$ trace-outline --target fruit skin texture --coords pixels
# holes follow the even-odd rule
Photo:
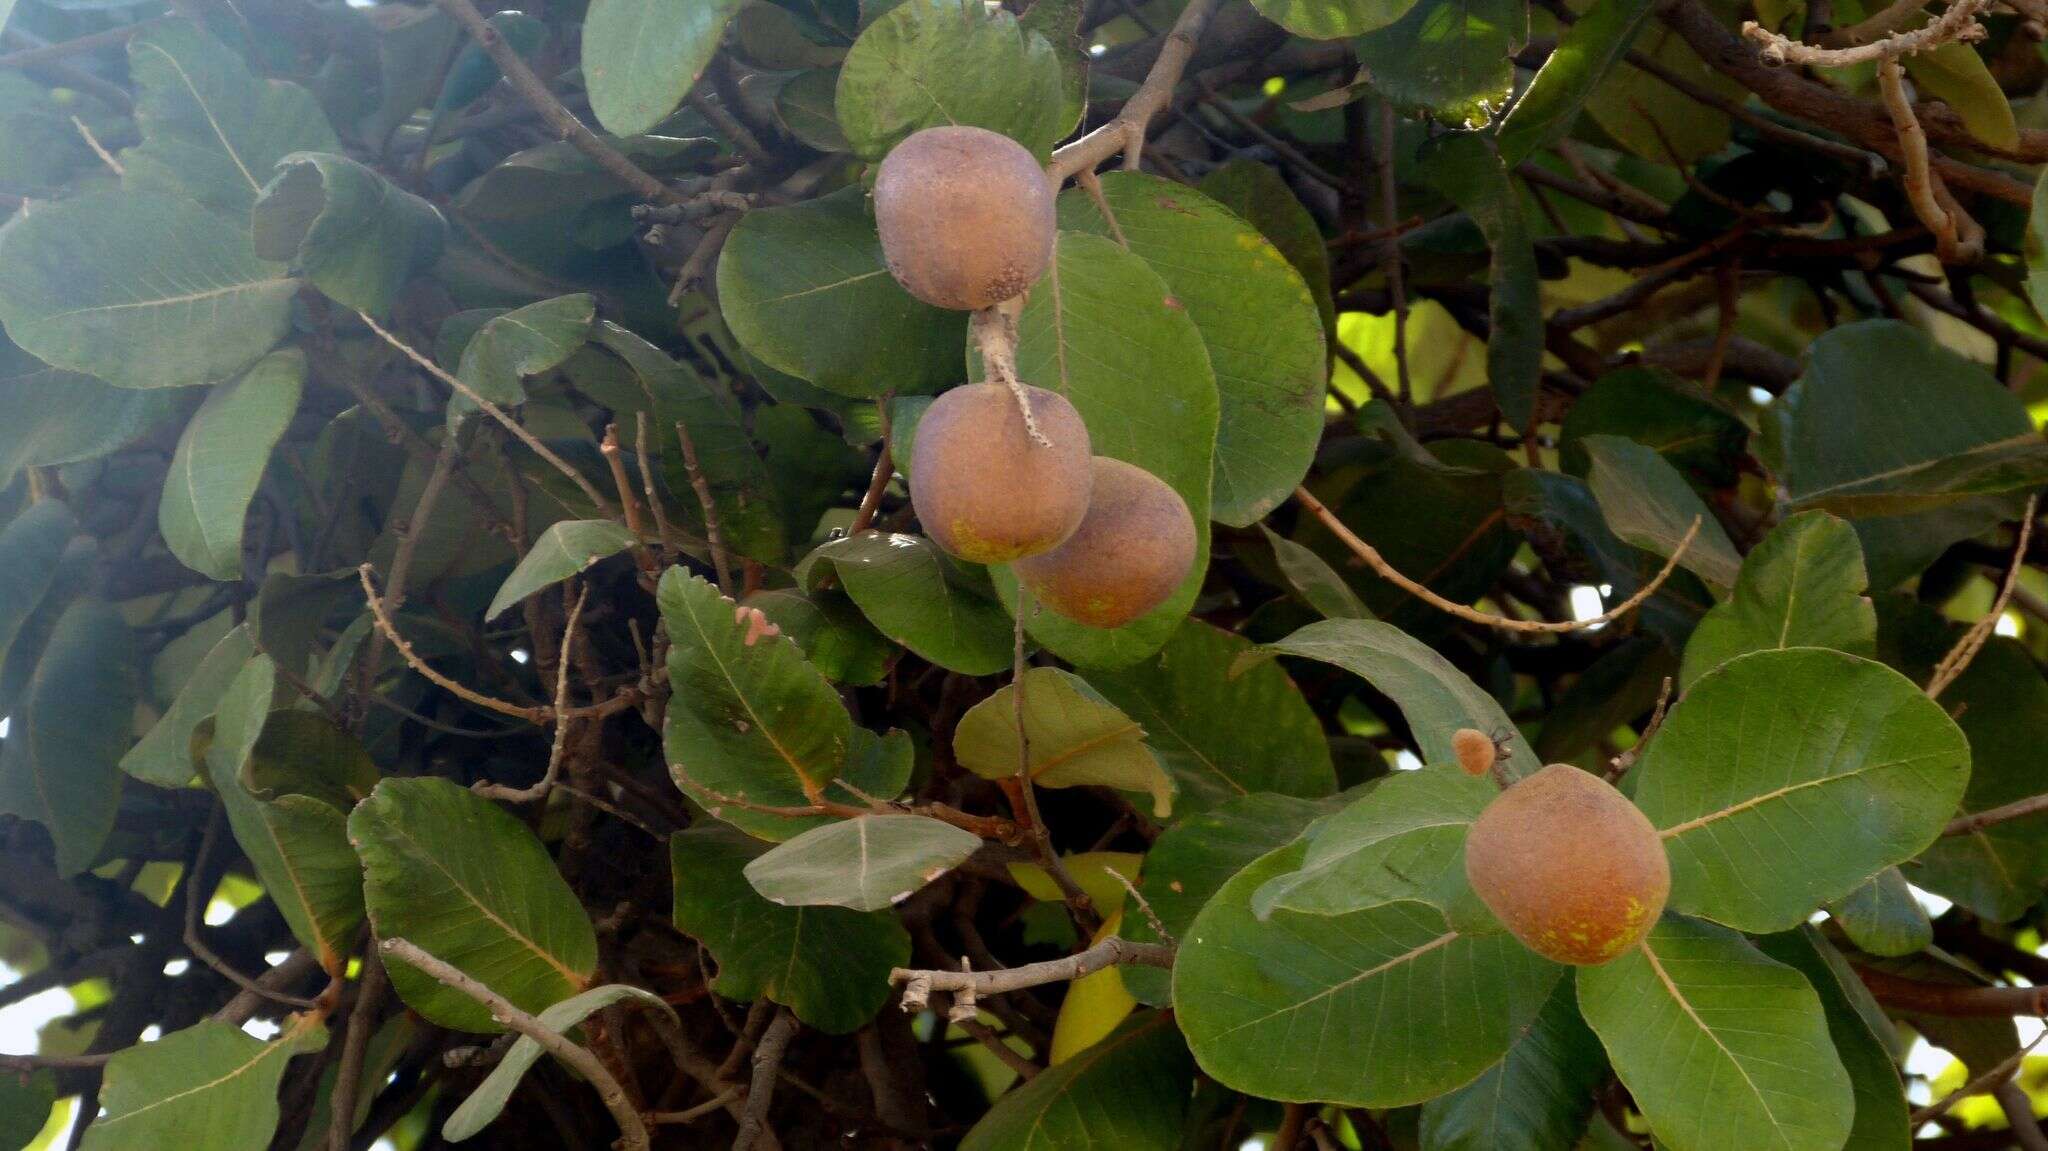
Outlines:
[[[1605,781],[1569,765],[1552,764],[1514,784],[1489,804],[1472,827],[1466,842],[1466,872],[1475,893],[1519,940],[1538,954],[1566,964],[1595,965],[1608,962],[1644,938],[1662,912],[1670,887],[1669,865],[1657,830],[1629,800]]]
[[[1091,498],[1090,438],[1079,414],[1062,395],[1039,388],[1025,389],[1034,417],[1050,448],[1031,440],[1013,394],[1001,385],[984,383],[959,386],[939,396],[919,422],[912,450],[910,488],[913,506],[927,536],[945,552],[965,561],[983,564],[1005,563],[1053,549],[1081,525]]]
[[[874,188],[874,210],[888,270],[911,295],[936,307],[961,310],[976,310],[1019,295],[1039,279],[1050,262],[1056,229],[1055,191],[1036,158],[1020,144],[997,133],[975,127],[947,126],[921,129],[894,147],[880,164]]]
[[[1470,728],[1461,728],[1454,732],[1452,739],[1453,751],[1465,773],[1475,776],[1484,775],[1492,769],[1497,756],[1497,748],[1492,738],[1484,732]]]
[[[1070,538],[1053,550],[1015,563],[1017,576],[1045,607],[1068,619],[1099,628],[1118,628],[1142,616],[1166,600],[1186,578],[1194,562],[1197,545],[1195,525],[1186,503],[1176,491],[1153,474],[1123,461],[1098,456],[1093,459],[1093,491],[1086,517]]]

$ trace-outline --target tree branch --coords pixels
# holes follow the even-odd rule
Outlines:
[[[1082,951],[1060,959],[992,971],[952,971],[940,969],[892,969],[889,982],[905,986],[901,1004],[906,1011],[924,1010],[933,991],[1000,994],[1048,984],[1075,980],[1108,967],[1130,965],[1172,969],[1174,948],[1162,944],[1131,941],[1113,936]]]
[[[1111,122],[1054,151],[1046,171],[1056,184],[1093,168],[1122,151],[1126,170],[1137,170],[1150,119],[1170,104],[1173,92],[1194,53],[1204,28],[1221,0],[1190,0],[1167,35],[1161,50],[1140,86]]]

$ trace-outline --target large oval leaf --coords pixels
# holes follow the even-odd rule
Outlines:
[[[566,520],[555,523],[542,533],[498,590],[485,613],[486,620],[493,619],[540,590],[570,578],[602,560],[631,547],[637,541],[629,530],[612,520]]]
[[[1877,622],[1874,607],[1865,593],[1868,585],[1861,548],[1850,525],[1824,512],[1807,512],[1787,518],[1745,557],[1731,599],[1705,614],[1687,643],[1679,680],[1683,691],[1702,675],[1732,658],[1751,651],[1789,647],[1824,647],[1862,656],[1876,655]]]
[[[1564,970],[1535,955],[1503,933],[1470,938],[1451,929],[1437,910],[1416,902],[1393,903],[1339,917],[1308,916],[1282,911],[1261,923],[1249,907],[1253,891],[1300,865],[1304,850],[1297,844],[1260,858],[1223,886],[1191,925],[1175,960],[1173,995],[1177,1018],[1202,1069],[1230,1088],[1264,1098],[1378,1108],[1419,1103],[1469,1081],[1505,1054],[1515,1036],[1534,1019]]]
[[[54,840],[58,871],[67,877],[91,866],[114,826],[121,789],[118,762],[128,746],[136,686],[132,635],[113,608],[95,599],[75,600],[58,619],[13,713],[10,737],[0,744],[0,810],[42,824]]]
[[[1673,870],[1670,907],[1748,931],[1786,930],[1801,923],[1822,903],[1842,898],[1886,867],[1906,861],[1933,842],[1958,806],[1969,777],[1970,749],[1957,725],[1913,683],[1882,664],[1826,649],[1792,648],[1741,655],[1700,679],[1670,714],[1638,766],[1633,797],[1663,837]]]
[[[1046,37],[1023,29],[1008,11],[990,8],[974,0],[904,0],[862,31],[844,60],[836,88],[836,117],[855,154],[877,161],[906,136],[924,128],[952,124],[982,127],[1011,137],[1042,158],[1074,122],[1064,107],[1062,67]]]
[[[0,336],[0,488],[9,485],[22,467],[69,463],[106,456],[146,432],[180,405],[176,392],[117,388],[93,377],[44,365]]]
[[[1845,959],[1813,926],[1804,926],[1795,931],[1765,937],[1755,942],[1767,956],[1802,973],[1819,997],[1827,1020],[1830,1039],[1850,1079],[1856,1115],[1843,1151],[1907,1151],[1912,1141],[1908,1098],[1891,1050],[1898,1040],[1888,1019]]]
[[[1214,375],[1221,410],[1212,471],[1211,518],[1235,526],[1249,526],[1279,504],[1306,474],[1322,431],[1326,366],[1324,335],[1314,296],[1302,276],[1274,244],[1224,206],[1184,185],[1137,173],[1110,173],[1102,177],[1102,207],[1084,191],[1074,190],[1060,197],[1061,226],[1112,238],[1151,267],[1201,335]]]
[[[100,191],[44,206],[0,231],[0,321],[17,344],[48,364],[94,375],[121,387],[148,388],[212,383],[232,378],[269,351],[289,327],[290,302],[299,285],[282,266],[256,258],[246,228],[190,201],[159,193]]]
[[[1623,1083],[1627,1086],[1659,1140],[1676,1151],[1715,1151],[1730,1147],[1793,1151],[1839,1151],[1850,1130],[1854,1107],[1849,1079],[1832,1045],[1820,1000],[1803,975],[1764,956],[1743,937],[1723,927],[1667,916],[1638,947],[1607,964],[1577,971],[1578,999],[1586,1021],[1601,1038]]]
[[[1182,1146],[1183,1117],[1188,1108],[1193,1067],[1169,1013],[1152,1012],[1132,1021],[1108,1037],[1023,1084],[999,1099],[961,1141],[961,1151],[1050,1151],[1053,1147],[1073,1151],[1175,1151]]]
[[[537,1012],[584,989],[597,963],[596,939],[589,919],[545,847],[524,824],[498,806],[444,779],[424,777],[385,780],[349,815],[349,834],[363,860],[367,909],[379,939],[404,938],[481,981],[524,1011]],[[387,960],[393,986],[412,1009],[446,1027],[485,1034],[503,1030],[482,1005],[398,960]]]
[[[799,569],[799,577],[814,587],[825,574],[835,574],[848,595],[876,629],[926,660],[966,676],[995,675],[1011,665],[1014,626],[1002,606],[955,575],[955,564],[924,537],[873,531],[829,542],[817,548]]]
[[[266,259],[293,262],[321,292],[348,308],[382,315],[407,281],[436,262],[446,240],[447,224],[433,204],[394,186],[376,171],[341,155],[306,151],[286,157],[252,209],[252,237],[257,254]]]
[[[1186,581],[1163,605],[1121,629],[1097,630],[1039,610],[1026,617],[1030,633],[1053,652],[1081,666],[1122,666],[1151,654],[1167,641],[1190,609],[1206,573],[1209,542],[1211,463],[1217,432],[1217,390],[1199,332],[1163,282],[1142,259],[1097,236],[1062,231],[1057,238],[1052,268],[1031,292],[1019,321],[1018,371],[1027,383],[1065,394],[1085,419],[1093,452],[1138,465],[1170,484],[1187,503],[1198,530],[1198,554]],[[1014,603],[1016,580],[1007,568],[1000,568],[997,584],[1006,601]]]
[[[210,1151],[263,1151],[270,1143],[280,1118],[278,1088],[291,1057],[323,1047],[327,1033],[319,1026],[295,1022],[285,1034],[268,1043],[222,1021],[206,1019],[191,1027],[117,1053],[108,1064],[99,1100],[104,1111],[86,1131],[81,1151],[159,1151],[166,1148],[206,1148]]]
[[[744,5],[744,0],[592,0],[582,30],[581,66],[593,113],[604,128],[617,136],[636,136],[652,130],[679,107],[711,59],[730,20]]]
[[[169,549],[185,566],[217,580],[241,579],[243,525],[274,448],[297,411],[306,370],[304,354],[293,348],[269,354],[238,379],[213,389],[187,425],[177,445],[159,502],[158,526]]]
[[[979,836],[929,817],[907,814],[865,815],[815,828],[777,846],[748,863],[743,872],[756,891],[772,902],[787,906],[837,906],[859,911],[875,911],[890,908],[960,863],[982,845]]]
[[[1142,726],[1096,694],[1078,677],[1057,668],[1032,668],[1025,671],[1023,728],[1027,737],[1031,779],[1039,786],[1052,788],[1093,785],[1150,793],[1156,816],[1170,815],[1174,784],[1146,744]],[[1015,697],[1016,685],[1012,683],[983,699],[962,716],[954,731],[954,754],[960,765],[987,779],[1004,779],[1016,776],[1025,747],[1019,741]]]

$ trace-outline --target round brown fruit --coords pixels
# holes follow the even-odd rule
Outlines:
[[[1476,729],[1463,728],[1455,731],[1452,737],[1452,747],[1457,760],[1466,773],[1475,776],[1485,775],[1493,768],[1498,750],[1491,736]]]
[[[937,307],[962,310],[980,309],[1021,294],[1042,276],[1051,259],[1056,228],[1054,188],[1033,154],[1010,138],[981,128],[948,125],[920,130],[896,145],[881,162],[874,187],[874,208],[887,269],[912,296]]]
[[[1670,888],[1669,866],[1658,831],[1626,797],[1599,777],[1566,764],[1552,764],[1509,787],[1488,805],[1471,828],[1466,845],[1466,872],[1474,891],[1512,933],[1536,953],[1566,964],[1595,965],[1611,961],[1646,935],[1663,910]]]
[[[910,464],[910,489],[913,507],[928,537],[949,555],[977,564],[1005,563],[1053,549],[1080,527],[1089,507],[1092,475],[1088,434],[1079,413],[1062,395],[1032,386],[1025,389],[1035,420],[1051,446],[1035,442],[1028,433],[1013,393],[1001,385],[983,383],[953,388],[933,402],[917,426]]]
[[[1161,479],[1130,463],[1099,456],[1093,459],[1093,482],[1089,508],[1079,528],[1059,548],[1016,562],[1015,572],[1041,603],[1063,617],[1098,628],[1121,627],[1165,602],[1186,578],[1195,558],[1197,544],[1195,523],[1183,498]]]

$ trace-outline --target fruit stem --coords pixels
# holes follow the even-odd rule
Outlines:
[[[1040,430],[1033,415],[1025,388],[1018,376],[1016,368],[1017,333],[1012,317],[1004,312],[1002,303],[972,312],[970,328],[989,374],[1010,390],[1016,402],[1029,437],[1041,447],[1052,448],[1052,443]]]

